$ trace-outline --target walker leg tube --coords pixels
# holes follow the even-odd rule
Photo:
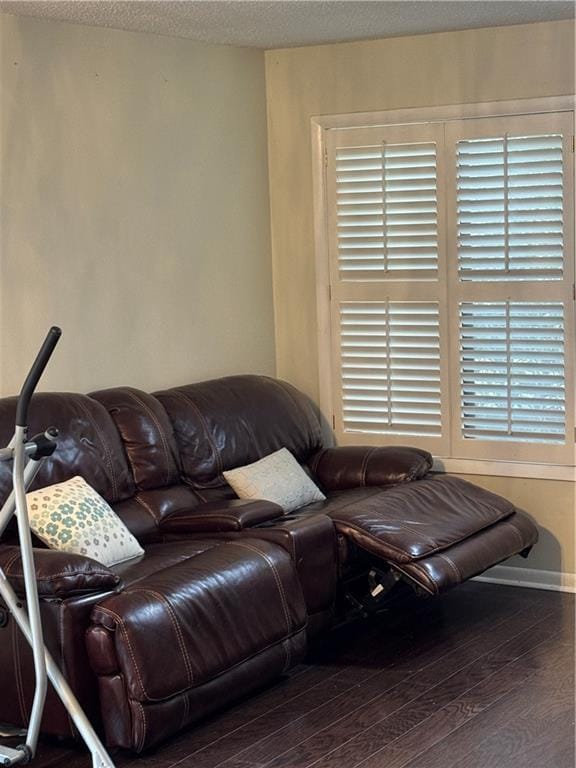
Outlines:
[[[27,450],[38,451],[38,444],[26,446],[26,440],[29,404],[37,384],[61,335],[59,327],[51,327],[22,387],[16,406],[16,426],[14,435],[8,446],[0,451],[0,461],[13,461],[13,491],[0,511],[0,535],[5,529],[15,510],[16,513],[27,606],[25,610],[0,567],[0,594],[32,649],[35,674],[35,689],[27,736],[26,744],[16,748],[0,747],[0,765],[12,766],[28,762],[35,755],[47,690],[47,676],[51,680],[57,693],[65,706],[92,755],[93,768],[115,768],[111,760],[61,672],[54,662],[44,645],[30,527],[26,499],[26,488],[38,469],[33,460],[31,469],[27,467]],[[48,450],[44,439],[40,455],[49,456],[55,446]],[[44,436],[49,442],[55,439],[55,430],[47,430]]]
[[[92,756],[93,768],[115,768],[114,764],[108,754],[106,749],[98,737],[66,680],[50,654],[43,645],[42,654],[48,676],[55,689]],[[28,642],[32,645],[32,630],[26,611],[17,597],[2,570],[0,568],[0,596],[6,604]]]
[[[15,435],[13,474],[13,481],[16,505],[16,510],[26,597],[30,634],[29,640],[33,653],[36,685],[31,712],[26,743],[33,757],[36,751],[47,688],[47,679],[42,628],[33,555],[31,532],[29,524],[24,482],[25,460],[24,444],[26,437],[26,428],[17,425]]]
[[[15,493],[13,489],[0,510],[0,537],[1,537],[15,511],[16,504],[15,499]],[[24,473],[24,484],[25,488],[28,488],[34,479],[40,468],[42,462],[40,461],[30,460],[27,464]]]

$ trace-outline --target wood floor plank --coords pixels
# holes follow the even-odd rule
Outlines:
[[[476,685],[461,696],[444,705],[438,710],[434,712],[428,708],[416,713],[411,713],[405,724],[412,727],[405,728],[402,720],[391,732],[392,740],[387,744],[385,739],[381,739],[385,746],[374,750],[370,756],[363,760],[356,761],[353,765],[360,765],[364,768],[404,768],[411,760],[414,755],[425,752],[461,726],[475,717],[494,702],[508,695],[519,685],[518,670],[513,668],[517,662],[513,662]],[[370,746],[377,747],[379,739],[373,739]],[[420,721],[412,725],[421,713]],[[318,763],[319,768],[323,763]]]
[[[257,746],[253,752],[260,761],[269,761],[274,768],[300,768],[314,762],[359,732],[370,727],[415,699],[428,688],[446,680],[458,669],[496,648],[523,630],[533,626],[539,615],[550,616],[546,608],[537,608],[495,625],[491,632],[475,629],[471,623],[461,635],[460,642],[456,648],[457,634],[443,641],[437,641],[427,648],[418,647],[416,654],[418,663],[415,669],[412,663],[413,650],[399,654],[392,662],[391,670],[404,673],[404,678],[394,687],[384,687],[384,677],[375,677],[370,682],[372,690],[368,687],[362,688],[356,696],[348,696],[340,711],[327,707],[323,708],[316,717],[305,719],[297,729],[297,724],[291,724],[272,738]],[[361,704],[355,711],[351,707],[359,700]],[[490,669],[503,663],[496,660]],[[282,754],[282,747],[287,744],[286,751]],[[375,693],[370,700],[369,693]],[[274,751],[279,756],[274,759]]]
[[[568,658],[573,659],[572,649],[562,646],[551,649],[549,643],[540,645],[540,663],[521,686],[526,700],[515,707],[493,730],[480,734],[475,747],[461,760],[455,766],[482,764],[494,759],[495,754],[503,764],[516,761],[519,755],[524,755],[524,763],[536,752],[548,752],[551,758],[555,751],[555,744],[560,746],[559,754],[565,754],[566,734],[571,731],[571,745],[574,750],[575,701],[574,696],[574,668],[566,664]],[[529,659],[530,668],[534,666],[534,659]]]
[[[565,690],[556,692],[555,696],[547,700],[545,706],[540,702],[527,710],[523,716],[514,718],[485,738],[459,762],[454,764],[454,768],[490,768],[496,764],[505,767],[520,760],[524,766],[530,759],[534,763],[533,751],[537,750],[551,757],[555,753],[554,745],[558,744],[565,745],[569,737],[574,735],[573,725],[574,721],[574,699],[572,691]],[[574,762],[569,767],[573,768]]]
[[[452,731],[448,736],[414,757],[406,764],[405,768],[451,768],[460,761],[466,762],[464,758],[489,735],[494,733],[505,724],[512,722],[520,715],[534,705],[534,701],[543,701],[546,707],[550,696],[554,697],[559,688],[568,690],[573,698],[574,686],[573,649],[566,646],[560,646],[560,651],[552,638],[537,646],[522,657],[517,663],[526,674],[519,675],[516,687],[512,689],[503,697],[492,704],[471,720],[459,726],[455,723]]]
[[[429,747],[459,724],[466,721],[485,708],[494,700],[504,695],[518,682],[518,668],[511,668],[504,655],[497,651],[486,655],[439,683],[396,713],[359,734],[345,745],[315,763],[316,768],[333,768],[344,765],[365,765],[369,768],[386,764],[389,768],[404,764],[425,745]],[[543,622],[517,636],[517,640],[523,641],[527,637],[534,646],[542,641]],[[515,643],[515,638],[508,642]]]

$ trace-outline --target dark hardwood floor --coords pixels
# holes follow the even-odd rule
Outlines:
[[[116,753],[118,768],[307,768],[523,768],[575,768],[574,641],[574,595],[519,589],[471,582],[437,600],[413,602],[380,617],[341,628],[326,639],[307,664],[298,667],[276,685],[181,734],[156,751],[138,758]],[[36,767],[90,768],[91,762],[82,750],[43,742],[36,763]]]

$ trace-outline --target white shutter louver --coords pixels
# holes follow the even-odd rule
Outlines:
[[[351,431],[421,435],[441,435],[440,405],[441,389],[440,380],[439,307],[436,302],[379,302],[342,302],[340,309],[342,415],[344,430]]]
[[[380,279],[388,273],[417,271],[434,274],[438,267],[438,243],[436,145],[432,142],[420,143],[382,144],[358,147],[341,147],[336,150],[336,176],[338,259],[341,279]]]
[[[546,280],[561,279],[563,272],[563,160],[561,135],[534,135],[473,139],[457,142],[457,185],[458,249],[460,277],[464,280],[516,280],[529,279]]]
[[[564,442],[566,425],[565,354],[564,312],[562,302],[535,303],[505,301],[501,302],[464,302],[460,308],[460,327],[461,405],[462,433],[464,438],[559,443]]]

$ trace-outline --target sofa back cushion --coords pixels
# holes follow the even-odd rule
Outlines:
[[[196,488],[206,488],[225,484],[222,471],[251,463],[284,447],[288,449],[300,463],[304,463],[321,445],[320,423],[312,403],[300,392],[287,383],[264,376],[250,375],[238,375],[169,389],[155,394],[170,417],[179,451],[183,477]]]
[[[99,403],[85,395],[68,393],[43,393],[32,396],[29,413],[29,435],[33,436],[51,426],[57,427],[60,432],[56,452],[44,462],[30,490],[60,483],[79,474],[109,503],[114,504],[132,496],[136,490],[117,429],[105,408]],[[16,404],[16,397],[0,399],[0,446],[5,446],[13,434]],[[12,489],[11,462],[0,462],[0,505],[4,502]]]
[[[156,398],[138,389],[127,387],[118,387],[91,393],[92,397],[104,406],[112,418],[120,434],[132,472],[135,484],[138,490],[154,489],[179,484],[178,452],[170,419]]]

